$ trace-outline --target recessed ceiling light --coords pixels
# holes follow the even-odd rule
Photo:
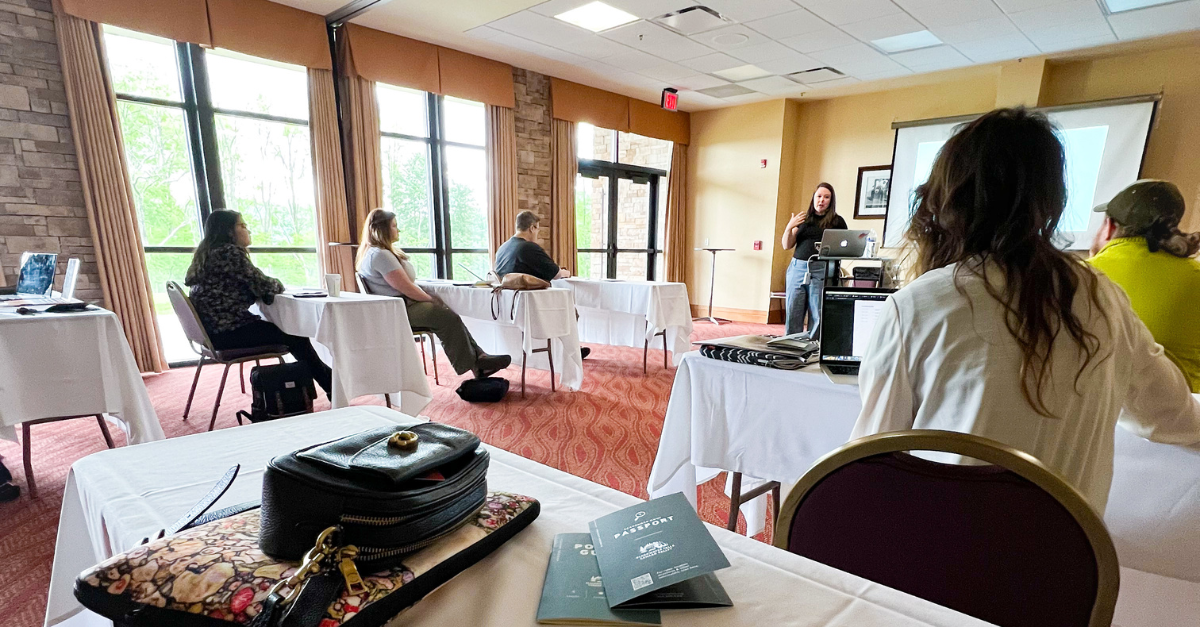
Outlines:
[[[743,95],[756,93],[755,91],[740,85],[732,84],[697,90],[699,93],[718,98],[726,98]]]
[[[599,32],[635,21],[637,17],[629,13],[599,1],[595,1],[554,16],[558,19],[594,32]]]
[[[940,39],[928,30],[923,30],[880,39],[872,40],[871,43],[880,50],[886,53],[894,53],[936,46],[943,43]]]
[[[1103,0],[1103,4],[1106,5],[1107,11],[1111,14],[1151,7],[1154,6],[1168,4],[1181,1],[1182,0]]]
[[[739,82],[767,76],[771,75],[771,73],[754,65],[744,65],[732,68],[715,72],[712,74],[733,82]]]

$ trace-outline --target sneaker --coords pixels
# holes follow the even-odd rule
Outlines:
[[[10,483],[6,483],[0,486],[0,502],[8,502],[16,500],[20,494],[20,487]]]
[[[475,378],[479,379],[486,378],[497,372],[506,368],[511,364],[511,356],[507,355],[494,355],[482,354],[477,358],[476,365],[472,370]]]
[[[581,347],[580,351],[581,353],[581,359],[585,359],[590,355],[591,351],[590,347]]]

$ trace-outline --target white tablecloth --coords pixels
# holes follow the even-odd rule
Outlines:
[[[678,369],[648,487],[652,498],[680,491],[695,503],[696,487],[722,470],[739,471],[756,478],[794,483],[818,458],[846,443],[861,408],[857,386],[834,384],[813,366],[800,371],[782,371],[703,358],[697,353],[688,353]],[[1122,568],[1122,589],[1115,625],[1200,625],[1200,474],[1200,449],[1152,443],[1118,427],[1116,432],[1113,484],[1104,518],[1118,552]],[[765,514],[765,496],[741,506],[752,534],[761,531]],[[743,483],[743,491],[749,490],[756,482]]]
[[[572,278],[552,281],[554,286],[573,290],[579,316],[578,327],[581,341],[620,346],[643,348],[649,339],[651,348],[657,347],[656,334],[666,331],[666,345],[673,353],[677,364],[683,353],[691,350],[689,338],[693,328],[689,298],[685,284],[653,281],[612,281]]]
[[[531,353],[533,349],[545,348],[547,339],[551,340],[555,371],[560,374],[562,387],[577,391],[582,386],[583,372],[574,299],[571,290],[556,288],[528,291],[502,290],[500,298],[498,320],[493,319],[493,294],[490,289],[455,285],[447,281],[422,280],[417,283],[428,293],[435,295],[460,316],[481,348],[492,354],[507,354],[512,357],[514,366],[519,368],[525,350],[528,367],[545,370],[550,367],[545,353]]]
[[[258,304],[263,316],[287,333],[312,338],[319,354],[333,369],[333,387],[331,403],[334,408],[347,407],[356,396],[391,393],[393,403],[406,413],[417,415],[433,398],[414,340],[403,299],[344,292],[337,298],[296,298],[287,294],[278,295],[271,305]]]
[[[70,586],[77,573],[118,550],[131,547],[188,509],[232,463],[242,463],[242,473],[218,506],[245,501],[257,497],[263,465],[274,455],[388,423],[408,424],[413,419],[379,407],[359,407],[173,439],[150,447],[102,452],[76,462],[68,479],[45,625],[54,625],[76,614],[68,625],[101,625],[107,623],[74,603]],[[588,521],[639,501],[633,497],[493,448],[488,480],[489,489],[527,494],[541,500],[541,517],[495,553],[440,588],[391,623],[394,627],[477,626],[482,627],[533,626],[554,534],[586,531]],[[708,527],[733,565],[717,573],[736,606],[726,609],[663,612],[663,624],[668,627],[757,626],[772,625],[862,627],[977,626],[986,624],[927,602],[712,526]]]
[[[129,443],[134,444],[164,439],[164,434],[118,319],[106,309],[70,314],[40,314],[25,316],[13,313],[0,313],[0,437],[15,440],[15,425],[34,419],[104,413],[127,434]]]

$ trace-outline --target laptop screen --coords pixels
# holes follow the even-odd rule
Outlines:
[[[16,294],[42,296],[50,296],[55,275],[57,259],[56,253],[24,253],[16,287]]]
[[[861,362],[873,333],[876,320],[885,306],[885,301],[894,290],[879,289],[826,288],[821,323],[821,361],[853,364]]]

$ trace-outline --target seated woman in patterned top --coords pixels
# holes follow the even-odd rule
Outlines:
[[[284,285],[278,280],[267,276],[251,262],[247,249],[251,242],[251,233],[238,211],[216,210],[211,213],[205,224],[205,235],[195,252],[184,283],[191,288],[190,297],[215,349],[223,350],[281,344],[286,345],[295,359],[308,365],[316,383],[330,395],[332,371],[315,352],[308,338],[286,334],[275,325],[247,311],[258,299],[270,305],[276,295],[284,292]]]

